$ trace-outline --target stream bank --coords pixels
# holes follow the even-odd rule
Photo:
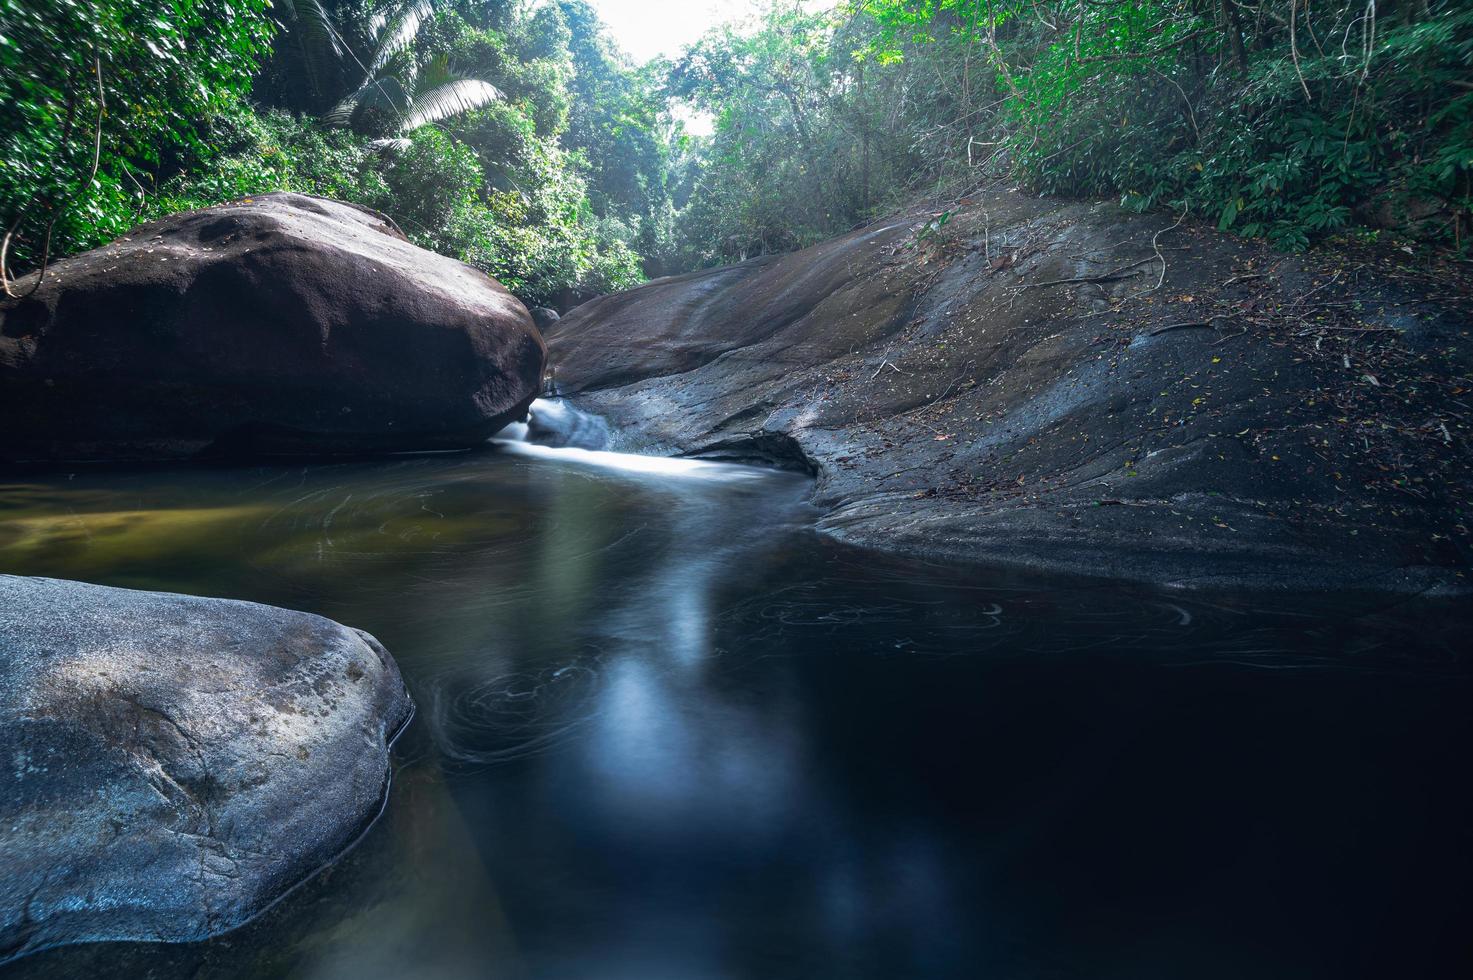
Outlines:
[[[1467,275],[1456,266],[1384,246],[1357,246],[1293,256],[1163,215],[1136,215],[1114,206],[1034,198],[996,187],[937,211],[904,214],[804,251],[670,278],[584,304],[548,328],[550,361],[560,392],[610,420],[621,450],[763,461],[815,473],[821,530],[843,541],[916,556],[1192,587],[1365,588],[1399,593],[1468,591],[1473,470],[1467,393],[1473,386]]]

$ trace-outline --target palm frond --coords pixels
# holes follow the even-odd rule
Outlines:
[[[289,29],[297,34],[304,47],[329,52],[336,58],[342,58],[346,53],[338,33],[320,0],[273,0],[274,7],[282,12],[289,24]]]
[[[408,149],[413,144],[410,139],[403,137],[388,137],[372,140],[367,144],[370,150],[388,157],[392,157]]]
[[[331,127],[353,127],[357,131],[366,133],[391,131],[397,127],[412,105],[412,99],[400,81],[392,75],[371,80],[354,92],[345,97],[321,118]]]
[[[465,77],[452,69],[448,54],[441,54],[426,62],[413,78],[414,84],[407,86],[417,94],[425,92]]]
[[[368,73],[371,78],[381,72],[395,56],[412,45],[422,25],[435,12],[436,0],[410,0],[382,25],[376,33],[378,46],[368,67]]]
[[[504,97],[499,89],[487,82],[475,79],[457,79],[430,89],[416,96],[410,108],[401,121],[401,131],[408,131],[462,113],[472,111]]]
[[[344,128],[350,125],[354,114],[365,89],[359,89],[345,97],[320,117],[325,124],[331,127]]]

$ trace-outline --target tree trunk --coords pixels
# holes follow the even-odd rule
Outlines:
[[[1248,65],[1241,24],[1236,4],[1231,0],[1219,0],[1219,8],[1235,65],[1239,74],[1246,74]]]
[[[865,97],[866,88],[864,66],[862,62],[858,66],[859,107],[862,123],[861,207],[861,214],[867,217],[870,203],[870,148],[871,134],[870,115]]]

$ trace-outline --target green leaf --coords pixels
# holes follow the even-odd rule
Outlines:
[[[1222,211],[1218,224],[1218,230],[1225,231],[1231,227],[1237,218],[1239,211],[1236,199],[1227,202]]]

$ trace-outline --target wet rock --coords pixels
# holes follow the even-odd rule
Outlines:
[[[1045,200],[998,188],[957,205],[944,233],[921,234],[933,213],[904,214],[806,250],[660,280],[579,306],[548,331],[551,362],[561,392],[610,420],[621,449],[663,453],[797,461],[816,473],[815,501],[826,510],[819,529],[853,543],[912,554],[1184,585],[1466,590],[1471,550],[1465,515],[1473,498],[1469,419],[1456,394],[1473,386],[1467,285],[1450,264],[1408,276],[1405,255],[1390,249],[1291,256],[1166,215],[1135,215],[1113,206]]]
[[[560,320],[560,314],[555,310],[544,307],[536,307],[529,310],[533,320],[539,330],[546,331]]]
[[[545,349],[527,309],[498,283],[463,263],[415,247],[385,216],[361,207],[296,194],[275,193],[166,218],[140,227],[113,244],[53,264],[39,288],[23,299],[0,301],[0,460],[132,459],[187,456],[199,453],[341,453],[463,448],[481,443],[509,422],[522,418],[540,386]],[[16,284],[23,296],[36,284],[34,273]]]
[[[52,945],[103,940],[193,941],[223,932],[247,920],[347,847],[380,811],[389,775],[388,744],[413,711],[395,662],[372,636],[315,616],[249,603],[114,589],[57,580],[0,576],[0,927],[0,961]]]

